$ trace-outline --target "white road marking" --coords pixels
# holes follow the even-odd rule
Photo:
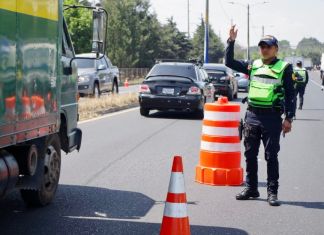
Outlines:
[[[132,222],[136,221],[139,222],[138,219],[121,219],[113,218],[99,217],[95,217],[79,216],[64,216],[65,218],[76,219],[91,220],[108,221],[121,221]]]
[[[116,112],[108,114],[95,118],[83,121],[78,122],[79,125],[81,125],[85,123],[92,122],[106,118],[107,118],[123,114],[134,111],[139,109],[139,107],[134,107],[136,108],[132,108]]]
[[[320,87],[322,86],[320,84],[316,82],[311,79],[310,80],[311,82]]]

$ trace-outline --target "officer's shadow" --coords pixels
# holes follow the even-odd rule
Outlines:
[[[306,208],[311,209],[324,209],[324,202],[310,202],[294,201],[281,201],[279,198],[279,200],[283,206],[284,205],[297,206]],[[267,202],[267,200],[265,199],[259,198],[255,200]]]
[[[283,205],[298,206],[310,209],[324,209],[324,202],[311,202],[293,201],[281,201],[280,199],[281,204]],[[267,187],[267,183],[265,182],[259,182],[258,185],[258,187]],[[255,200],[262,201],[268,202],[267,201],[266,199],[265,199],[259,198]]]

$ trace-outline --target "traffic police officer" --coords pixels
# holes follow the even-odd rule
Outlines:
[[[296,98],[296,106],[297,104],[297,97],[299,93],[299,105],[298,109],[302,109],[304,101],[304,97],[305,89],[308,83],[309,79],[308,73],[306,69],[302,67],[302,63],[301,61],[297,61],[296,65],[298,66],[294,68],[295,82],[296,83],[295,88],[296,94],[295,92]]]
[[[291,65],[277,58],[278,46],[278,42],[276,38],[272,36],[266,36],[260,40],[258,45],[260,49],[261,59],[257,60],[251,65],[247,62],[236,60],[234,58],[234,43],[237,36],[237,31],[235,25],[231,27],[225,57],[225,62],[227,66],[237,71],[250,75],[250,85],[247,99],[248,105],[247,111],[245,116],[244,133],[244,140],[246,164],[246,188],[240,193],[236,195],[236,200],[247,200],[250,198],[256,198],[260,196],[258,189],[258,159],[257,159],[260,143],[262,140],[265,151],[265,159],[267,162],[267,172],[268,176],[267,181],[268,203],[272,206],[279,206],[280,204],[277,197],[279,184],[278,185],[279,173],[278,153],[280,149],[280,136],[282,131],[285,134],[291,131],[291,125],[295,110],[294,104],[293,69]],[[285,119],[280,118],[285,113]]]

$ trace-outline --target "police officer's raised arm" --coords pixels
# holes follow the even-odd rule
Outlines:
[[[235,30],[235,25],[233,25],[230,30],[229,34],[229,38],[227,42],[227,46],[225,52],[225,65],[230,68],[243,73],[249,75],[248,64],[248,62],[246,62],[239,60],[235,60],[234,57],[234,46],[237,35],[238,30],[236,28]]]

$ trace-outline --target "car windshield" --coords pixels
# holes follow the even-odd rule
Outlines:
[[[77,59],[75,60],[77,64],[78,69],[79,68],[95,68],[95,63],[94,65],[95,60],[83,59]]]
[[[224,71],[211,70],[207,70],[208,76],[209,78],[213,80],[217,80],[227,75],[225,73]]]
[[[159,64],[154,66],[148,76],[175,76],[186,77],[197,80],[196,75],[195,67],[192,65],[173,65]]]

